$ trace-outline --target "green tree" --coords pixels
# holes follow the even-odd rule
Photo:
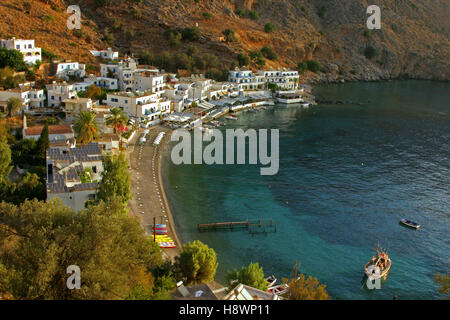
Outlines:
[[[187,48],[186,53],[189,57],[191,57],[195,56],[198,52],[198,51],[197,47],[196,47],[192,45]]]
[[[303,73],[307,71],[308,70],[308,66],[306,62],[307,61],[301,61],[303,62],[299,62],[297,66],[297,70],[301,73]]]
[[[206,20],[210,20],[212,18],[212,14],[208,12],[203,12],[202,15]]]
[[[11,150],[7,142],[6,137],[7,136],[1,136],[0,139],[0,184],[6,183],[9,180],[8,177],[12,169],[11,162]]]
[[[183,40],[194,41],[198,41],[200,37],[201,33],[199,28],[195,26],[193,27],[189,27],[185,28],[181,31]]]
[[[39,138],[36,145],[37,151],[37,156],[43,159],[44,164],[45,166],[46,152],[49,147],[50,147],[49,134],[49,130],[48,123],[46,122],[42,130]]]
[[[107,125],[113,128],[114,133],[120,133],[123,131],[120,129],[125,127],[128,121],[128,118],[124,112],[120,108],[116,107],[117,108],[112,108],[110,111],[111,115],[106,118],[106,125]]]
[[[98,87],[94,84],[93,84],[89,86],[86,91],[86,97],[92,99],[92,100],[96,100],[101,99],[103,94],[102,89],[101,87]]]
[[[124,207],[126,206],[131,198],[130,183],[130,177],[128,167],[128,162],[123,152],[118,155],[119,156],[105,155],[103,159],[103,166],[104,170],[101,175],[102,179],[98,185],[97,194],[97,200],[105,202],[112,198],[117,198]]]
[[[256,20],[260,17],[259,16],[258,12],[254,11],[250,10],[252,11],[248,11],[248,15],[250,19]]]
[[[326,285],[320,284],[318,280],[310,276],[307,279],[304,274],[300,274],[300,276],[296,279],[292,279],[289,283],[289,300],[329,300],[329,297],[326,291]]]
[[[191,242],[183,245],[180,255],[176,257],[176,269],[181,276],[186,279],[185,283],[188,285],[193,284],[206,283],[213,280],[218,266],[216,254],[214,250],[198,240]]]
[[[265,32],[267,33],[271,33],[275,31],[276,29],[275,25],[270,22],[268,23],[266,23],[264,27]]]
[[[248,56],[242,53],[238,53],[237,56],[238,64],[240,67],[245,66],[247,66],[250,62],[250,60]]]
[[[235,269],[232,271],[227,273],[226,280],[230,285],[233,281],[237,280],[236,284],[241,283],[267,292],[267,282],[265,279],[263,269],[258,263],[250,263],[249,267],[242,267],[240,271]]]
[[[307,60],[306,63],[309,71],[315,72],[316,73],[320,71],[320,63],[314,60]]]
[[[278,58],[276,53],[273,48],[266,46],[264,46],[261,50],[261,52],[265,58],[272,60],[277,60]]]
[[[236,38],[234,30],[230,29],[225,29],[222,33],[225,37],[226,38],[226,42],[235,42],[236,40]]]
[[[0,47],[0,68],[4,68],[8,66],[16,71],[24,71],[28,69],[24,61],[23,60],[23,56],[21,52],[17,50],[12,49],[8,49],[4,47]]]
[[[54,199],[48,202],[26,201],[19,206],[4,203],[0,203],[0,245],[1,249],[0,254],[0,295],[8,293],[18,299],[124,299],[132,295],[139,287],[146,291],[151,290],[153,280],[148,270],[164,263],[160,250],[145,234],[137,219],[120,214],[121,205],[114,201],[93,206],[76,214],[72,209],[65,207],[58,200]],[[69,290],[66,286],[67,275],[66,270],[69,265],[78,265],[82,273],[80,290]]]
[[[22,102],[20,99],[13,97],[7,101],[7,107],[6,105],[7,112],[9,117],[11,117],[21,110],[22,106]]]
[[[82,144],[86,144],[95,140],[98,139],[100,131],[96,118],[95,113],[88,111],[81,111],[78,117],[75,122],[73,127],[77,135],[77,141]]]
[[[439,286],[440,284],[439,293],[446,295],[446,300],[450,300],[450,276],[447,274],[443,274],[437,273],[434,278],[434,280]]]
[[[377,51],[376,50],[373,46],[369,45],[365,48],[364,53],[365,57],[370,60],[371,59],[377,55]]]

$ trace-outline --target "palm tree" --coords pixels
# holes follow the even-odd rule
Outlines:
[[[74,124],[74,129],[77,135],[77,141],[82,144],[86,144],[95,140],[99,138],[100,131],[99,126],[97,122],[95,113],[88,111],[81,111],[79,115]]]
[[[119,139],[120,149],[122,146],[122,141],[121,136],[126,128],[126,125],[128,121],[128,117],[123,113],[122,109],[116,107],[110,110],[111,114],[105,121],[107,125],[112,127],[114,131],[114,133],[119,135]]]
[[[114,108],[110,110],[111,114],[106,120],[106,125],[111,126],[116,134],[123,131],[123,129],[126,125],[128,120],[128,118],[123,111],[119,108]]]
[[[22,107],[22,102],[20,99],[13,97],[7,101],[7,107],[6,105],[7,112],[9,117],[11,117],[19,111]]]

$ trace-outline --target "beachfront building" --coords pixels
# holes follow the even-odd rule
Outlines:
[[[23,60],[28,64],[33,65],[38,61],[42,61],[41,48],[35,47],[35,40],[27,40],[17,39],[13,37],[12,39],[4,39],[0,40],[0,46],[9,49],[13,49],[17,50],[21,52],[23,56]]]
[[[66,99],[62,101],[62,109],[65,114],[66,120],[71,121],[75,120],[82,111],[92,111],[93,105],[93,101],[89,98],[80,98],[76,96],[69,99]]]
[[[147,123],[159,120],[166,114],[170,112],[170,108],[171,102],[164,98],[159,98],[157,94],[152,92],[120,92],[108,94],[107,97],[106,104],[112,107],[119,107],[126,113],[129,118],[140,123]]]
[[[250,70],[241,70],[237,67],[235,70],[231,70],[229,74],[229,81],[233,84],[236,89],[241,90],[260,90],[264,89],[265,83],[265,77],[261,75],[256,75]]]
[[[61,61],[56,61],[51,64],[51,74],[57,77],[68,81],[71,77],[76,78],[84,78],[86,74],[85,69],[85,65],[78,62],[73,62],[69,60],[65,60]]]
[[[164,76],[158,72],[146,71],[135,71],[133,77],[134,75],[133,82],[133,91],[139,91],[143,92],[150,91],[154,93],[159,97],[163,96],[165,84],[164,80]]]
[[[164,95],[167,98],[171,101],[171,111],[180,112],[182,112],[190,103],[188,91],[180,84],[178,83],[176,84],[169,84],[165,90]]]
[[[89,77],[86,77],[83,82],[80,82],[73,84],[75,90],[78,92],[86,91],[91,85],[95,85],[95,86],[103,88],[107,90],[112,90],[110,91],[118,90],[118,80],[114,78],[100,77],[95,77],[97,76],[91,74]]]
[[[61,200],[65,206],[71,207],[77,212],[84,209],[86,201],[94,199],[98,183],[101,179],[101,173],[103,172],[102,155],[102,151],[101,146],[97,143],[89,143],[84,146],[73,148],[68,147],[64,148],[48,148],[46,156],[47,181],[46,185],[47,193],[47,200],[57,198]]]
[[[284,69],[282,70],[262,70],[258,71],[258,75],[264,77],[266,84],[266,88],[269,83],[275,84],[281,89],[290,90],[294,90],[298,88],[299,82],[299,76],[298,71]]]
[[[45,95],[43,89],[36,89],[34,81],[20,84],[18,88],[16,88],[5,90],[0,90],[0,106],[5,110],[7,103],[10,98],[16,98],[22,101],[22,111],[28,111],[33,108],[41,108],[45,106]]]
[[[108,50],[94,51],[90,51],[93,56],[102,58],[103,59],[111,60],[115,60],[119,59],[119,52],[114,51],[110,48],[106,49]]]
[[[66,82],[58,83],[54,80],[52,84],[46,85],[48,106],[53,107],[57,107],[61,105],[64,100],[73,98],[77,96],[77,93],[74,88],[73,84],[67,84]]]

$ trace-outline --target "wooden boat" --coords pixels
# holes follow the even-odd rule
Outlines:
[[[422,226],[421,225],[415,222],[411,221],[407,219],[402,219],[401,218],[400,223],[406,226],[411,228],[418,229]]]
[[[275,285],[277,281],[277,278],[273,275],[270,276],[266,278],[267,284],[267,285],[269,289]]]
[[[289,288],[288,284],[282,284],[275,286],[268,289],[268,292],[274,295],[280,295],[284,294],[288,292]]]
[[[391,260],[385,251],[384,252],[379,246],[376,250],[376,255],[371,258],[366,264],[364,268],[365,274],[373,279],[385,278],[388,274],[392,265],[392,261]]]

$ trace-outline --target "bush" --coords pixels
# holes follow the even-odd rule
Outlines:
[[[239,9],[235,11],[235,14],[239,16],[240,17],[241,17],[245,16],[245,12],[241,9]]]
[[[377,51],[376,50],[373,46],[370,45],[365,48],[364,53],[365,57],[370,60],[371,59],[377,55]]]
[[[264,46],[261,50],[261,52],[265,58],[272,60],[277,60],[277,55],[274,50],[274,49],[267,46]]]
[[[321,68],[320,63],[314,60],[307,60],[306,62],[307,64],[308,70],[316,73],[319,72],[320,68]]]
[[[105,6],[105,5],[109,3],[109,0],[94,0],[94,4],[96,8]]]
[[[190,28],[189,27],[185,28],[181,31],[182,37],[183,40],[194,41],[198,41],[200,37],[201,33],[199,28],[195,26]]]
[[[304,62],[299,62],[297,66],[297,70],[301,73],[307,72],[308,68],[306,61],[302,61]]]
[[[17,50],[12,49],[10,50],[6,48],[0,48],[0,68],[10,67],[11,68],[16,71],[25,71],[28,69],[24,61],[23,62],[23,57],[22,53]]]
[[[324,6],[322,6],[318,11],[318,16],[321,18],[323,18],[325,13],[325,9],[326,10]]]
[[[239,53],[237,56],[238,63],[239,67],[246,66],[250,63],[250,61],[247,55],[243,54],[244,53]]]
[[[367,29],[365,29],[363,33],[363,34],[366,38],[370,38],[371,34],[371,30]]]
[[[226,30],[222,31],[222,34],[226,37],[226,41],[228,42],[232,42],[236,41],[236,39],[235,32],[231,29],[224,29]]]
[[[275,25],[269,22],[270,23],[265,24],[264,28],[265,32],[270,33],[274,32],[276,29]]]
[[[208,20],[212,18],[212,14],[208,12],[203,12],[202,15],[206,20]]]
[[[259,14],[255,11],[248,11],[248,15],[250,19],[257,20],[259,18]]]

